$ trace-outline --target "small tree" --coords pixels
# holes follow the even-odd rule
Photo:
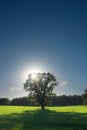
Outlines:
[[[30,74],[28,75],[28,79],[27,79],[25,84],[24,82],[24,89],[27,91],[29,91],[29,96],[31,96],[35,97],[41,106],[42,109],[44,110],[46,104],[45,103],[49,97],[51,97],[54,93],[53,94],[53,90],[55,86],[55,85],[59,84],[58,83],[54,75],[53,75],[49,73],[32,73],[34,74]]]
[[[87,105],[87,88],[84,92],[84,95],[83,93],[82,97],[84,101],[84,104]]]

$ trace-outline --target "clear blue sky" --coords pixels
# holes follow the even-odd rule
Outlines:
[[[63,94],[82,94],[87,87],[87,1],[85,0],[0,0],[0,97],[7,97],[11,98],[26,95],[26,92],[22,88],[27,76],[26,75],[30,72],[31,68],[38,69],[42,71],[49,72],[49,71],[55,75],[60,83],[58,87],[56,87],[56,93],[60,95]]]

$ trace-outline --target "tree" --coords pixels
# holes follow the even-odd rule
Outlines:
[[[58,83],[55,76],[53,74],[47,73],[32,73],[34,74],[30,74],[28,75],[28,79],[27,79],[25,84],[24,82],[24,89],[27,91],[29,91],[29,96],[35,97],[40,105],[42,106],[40,107],[44,110],[46,104],[44,103],[46,103],[48,98],[54,95],[53,90],[56,84],[57,86],[58,84]]]
[[[9,99],[7,98],[0,98],[0,105],[9,105]]]
[[[83,93],[82,97],[84,101],[84,104],[87,105],[87,88],[84,92],[84,95]]]

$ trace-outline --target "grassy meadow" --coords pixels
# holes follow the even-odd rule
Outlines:
[[[36,107],[18,106],[0,106],[0,130],[87,130],[87,107],[85,106],[75,106],[57,107],[46,107],[46,110],[41,110],[40,107]]]

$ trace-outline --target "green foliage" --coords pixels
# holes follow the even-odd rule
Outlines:
[[[86,105],[87,105],[87,90],[85,90],[83,95],[82,96],[83,100],[84,100],[83,104]]]
[[[87,128],[87,108],[84,106],[77,106],[59,107],[47,107],[45,111],[40,110],[40,107],[30,107],[12,106],[0,106],[0,129],[3,130],[86,130]]]
[[[83,104],[83,100],[81,96],[79,95],[68,95],[70,96],[66,95],[63,95],[59,96],[50,97],[52,98],[50,99],[52,103],[51,105],[54,106],[64,106],[77,105],[82,105]]]
[[[53,90],[56,84],[57,86],[58,82],[56,80],[55,76],[51,75],[53,74],[47,73],[37,73],[35,78],[32,77],[32,74],[30,74],[28,75],[28,79],[27,79],[25,84],[24,82],[24,89],[27,91],[29,91],[29,95],[31,98],[31,96],[36,98],[37,100],[40,104],[42,109],[44,109],[44,108],[46,104],[45,100],[46,102],[49,96],[50,97],[54,95]]]
[[[30,106],[35,104],[32,104],[28,98],[29,97],[21,97],[19,98],[14,98],[10,101],[10,105],[22,106],[26,106],[30,105]]]
[[[0,105],[8,105],[9,103],[9,99],[7,98],[0,98]]]
[[[85,105],[87,105],[87,99],[85,99],[83,103]]]

